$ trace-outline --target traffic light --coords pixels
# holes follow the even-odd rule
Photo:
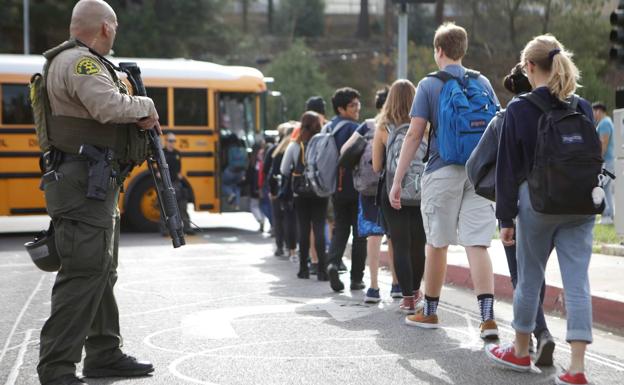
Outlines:
[[[620,64],[624,64],[624,0],[620,0],[617,9],[611,13],[610,18],[611,25],[614,27],[610,34],[610,40],[613,44],[609,53],[610,59],[616,61]]]

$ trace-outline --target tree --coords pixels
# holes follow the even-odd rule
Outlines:
[[[248,13],[249,3],[254,0],[240,0],[241,6],[242,21],[243,29],[243,33],[247,33],[248,31]]]
[[[305,44],[302,40],[296,40],[287,51],[285,51],[276,57],[267,69],[266,73],[275,79],[274,88],[280,91],[285,98],[287,109],[287,119],[298,120],[303,112],[304,105],[308,97],[315,95],[320,95],[326,98],[330,93],[325,74],[321,72],[318,61],[314,58],[313,53]]]
[[[268,0],[267,7],[267,30],[269,34],[273,34],[273,28],[274,8],[274,1],[272,0]]]
[[[282,33],[287,34],[292,37],[317,37],[323,35],[324,29],[324,20],[325,0],[283,0],[279,2],[278,15],[278,27]]]
[[[442,24],[444,20],[445,0],[437,0],[436,2],[435,15],[435,20],[438,25]]]
[[[368,39],[370,36],[369,15],[368,8],[368,0],[360,0],[360,11],[358,20],[358,24],[356,36],[362,39]]]
[[[115,45],[115,50],[120,56],[159,57],[181,57],[213,60],[230,52],[233,48],[234,40],[233,29],[222,20],[221,16],[225,0],[141,0],[140,2],[120,0],[108,0],[109,4],[117,11],[120,26],[120,30]]]

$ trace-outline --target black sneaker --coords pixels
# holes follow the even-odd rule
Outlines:
[[[297,274],[297,277],[301,279],[309,279],[310,277],[310,273],[308,269],[304,270],[300,270]]]
[[[327,273],[323,271],[319,271],[317,274],[317,277],[318,281],[329,281],[329,278]]]
[[[309,271],[310,275],[316,275],[318,270],[318,264],[316,263],[311,263],[310,266]]]
[[[53,380],[45,383],[45,385],[78,385],[87,384],[86,382],[81,379],[77,378],[74,374],[67,374]]]
[[[553,366],[553,355],[555,347],[555,342],[552,336],[548,330],[544,330],[540,335],[537,341],[537,350],[535,356],[535,366]]]
[[[346,266],[342,260],[341,259],[340,264],[338,270],[340,272],[344,272],[348,271],[347,267]]]
[[[143,376],[153,372],[154,368],[150,362],[144,361],[139,361],[135,358],[124,354],[119,360],[106,366],[97,368],[83,368],[83,375],[86,377],[98,378],[99,377],[128,377]]]
[[[341,281],[339,275],[338,269],[335,265],[331,264],[328,267],[327,272],[329,276],[330,286],[335,292],[339,292],[344,290],[344,285]]]
[[[350,287],[351,290],[364,290],[366,287],[366,285],[361,281],[352,281]]]
[[[284,251],[284,250],[280,248],[281,249],[277,249],[274,253],[274,256],[277,257],[283,257],[285,256]]]

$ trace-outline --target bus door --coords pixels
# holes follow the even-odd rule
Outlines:
[[[249,211],[250,207],[249,197],[257,198],[257,176],[254,172],[254,166],[258,147],[262,142],[259,127],[258,105],[259,101],[256,93],[244,93],[220,92],[217,96],[217,123],[219,130],[219,149],[220,201],[221,212]]]

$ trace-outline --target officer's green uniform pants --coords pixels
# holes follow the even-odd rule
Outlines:
[[[40,340],[40,360],[37,370],[42,384],[66,374],[75,374],[75,364],[80,362],[84,346],[86,354],[84,367],[101,367],[118,360],[122,355],[120,348],[119,314],[113,291],[117,278],[117,266],[119,231],[119,219],[117,207],[118,189],[112,185],[106,201],[87,200],[85,196],[86,180],[86,162],[68,162],[60,165],[59,170],[63,175],[62,179],[45,186],[47,209],[53,219],[55,230],[55,239],[62,266],[57,275],[52,292],[51,313],[42,330]]]

